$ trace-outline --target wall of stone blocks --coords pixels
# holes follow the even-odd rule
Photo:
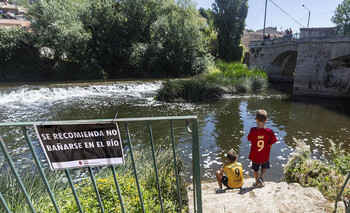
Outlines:
[[[326,39],[318,40],[305,40],[298,42],[298,53],[295,78],[294,80],[293,93],[299,95],[323,96],[330,97],[339,97],[350,98],[350,39],[345,38],[342,42],[339,41],[335,42],[331,39],[325,40]],[[332,59],[332,52],[337,52],[337,50],[340,46],[348,52],[343,52],[343,56],[338,58]]]

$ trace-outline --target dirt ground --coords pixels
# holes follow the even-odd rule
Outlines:
[[[203,212],[208,213],[217,213],[215,212],[226,213],[244,212],[253,213],[262,213],[266,212],[271,213],[277,213],[284,212],[288,213],[315,212],[315,213],[330,212],[334,211],[334,205],[326,200],[321,193],[321,192],[314,188],[306,188],[302,187],[297,183],[288,184],[284,182],[277,183],[273,182],[265,182],[265,187],[252,187],[254,178],[244,179],[244,183],[242,189],[232,189],[220,194],[216,194],[214,190],[218,188],[217,182],[206,183],[202,183],[202,200]],[[189,208],[190,212],[193,212],[193,193],[192,186],[189,186],[188,194],[189,200]],[[344,207],[340,205],[338,205],[339,212],[345,212]]]

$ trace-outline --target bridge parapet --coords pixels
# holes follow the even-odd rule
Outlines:
[[[300,39],[313,38],[323,38],[327,37],[327,38],[331,37],[335,37],[336,35],[336,28],[334,27],[330,28],[300,28]]]
[[[297,39],[293,38],[292,39],[288,38],[275,38],[277,39],[263,40],[258,40],[252,41],[251,40],[249,48],[264,47],[272,46],[287,45],[291,45],[296,43]]]

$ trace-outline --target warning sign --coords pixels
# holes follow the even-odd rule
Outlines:
[[[36,125],[35,128],[39,138],[42,147],[52,170],[82,167],[93,166],[102,166],[109,165],[124,164],[123,148],[119,130],[117,123],[109,123],[105,124],[91,124],[47,125]]]

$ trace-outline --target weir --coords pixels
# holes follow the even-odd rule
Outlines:
[[[164,212],[160,182],[159,173],[157,166],[156,155],[152,130],[152,123],[163,121],[169,121],[169,131],[173,156],[173,165],[168,165],[173,167],[176,175],[177,192],[177,202],[181,213],[183,208],[177,165],[177,160],[175,146],[174,123],[183,121],[184,127],[188,129],[191,123],[191,131],[192,143],[192,165],[194,202],[195,212],[202,213],[201,183],[199,150],[198,125],[196,116],[173,116],[171,117],[155,117],[133,118],[104,119],[86,120],[68,120],[62,121],[28,122],[6,123],[0,123],[0,134],[3,135],[7,133],[1,131],[4,127],[21,128],[25,137],[35,163],[36,168],[44,183],[46,189],[49,195],[56,212],[60,212],[60,209],[56,201],[55,196],[56,191],[52,190],[46,176],[43,164],[39,159],[40,148],[36,147],[34,142],[39,140],[29,132],[34,125],[58,125],[85,124],[108,124],[113,123],[124,124],[124,130],[127,136],[126,144],[128,147],[133,167],[133,173],[138,191],[141,209],[142,213],[146,211],[143,201],[143,192],[141,191],[137,169],[134,156],[137,152],[134,147],[129,128],[129,123],[142,123],[149,128],[150,143],[157,183],[158,197],[162,212]],[[22,193],[26,200],[27,204],[26,208],[32,212],[36,212],[32,199],[27,190],[27,186],[23,183],[20,171],[24,169],[14,163],[11,156],[11,152],[2,137],[0,135],[0,142],[1,154],[5,156],[6,162],[9,166],[4,169],[9,171],[6,173],[12,173],[21,191],[17,191],[17,193]],[[84,212],[71,175],[72,169],[64,169],[66,176],[69,183],[78,208],[80,212]],[[100,208],[101,212],[108,211],[103,204],[96,182],[93,168],[89,165],[88,169],[91,181],[94,187],[96,195]],[[122,195],[123,191],[119,186],[115,166],[111,165],[110,168],[112,172],[118,193],[121,208],[122,212],[125,212]],[[8,199],[12,199],[4,192],[0,192],[1,207],[7,212],[11,212],[11,208],[8,204]]]

